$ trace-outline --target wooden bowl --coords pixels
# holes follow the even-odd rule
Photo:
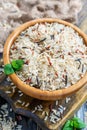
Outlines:
[[[74,93],[84,86],[87,82],[87,71],[86,73],[83,78],[82,78],[75,84],[67,88],[57,90],[53,91],[45,91],[32,87],[31,87],[23,82],[23,81],[20,80],[15,73],[9,75],[9,76],[14,83],[21,91],[30,96],[34,98],[40,99],[43,100],[54,100],[61,99],[69,95]],[[11,63],[10,62],[9,57],[9,53],[12,43],[13,45],[15,40],[21,32],[27,28],[37,23],[49,22],[48,23],[56,22],[69,26],[75,30],[75,31],[79,33],[79,35],[83,38],[86,45],[87,45],[87,38],[86,34],[83,33],[80,29],[73,25],[69,23],[62,20],[50,18],[42,18],[44,19],[39,19],[27,22],[28,23],[25,23],[13,31],[9,37],[8,38],[5,44],[4,49],[3,57],[4,61],[4,65],[7,64]]]

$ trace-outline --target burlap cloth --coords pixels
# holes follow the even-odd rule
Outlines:
[[[11,33],[13,29],[23,23],[32,19],[40,18],[45,17],[50,17],[62,19],[73,23],[78,23],[78,14],[80,11],[82,7],[82,4],[81,0],[0,0],[0,53],[4,52],[3,51],[3,46],[6,40],[6,39],[10,33]]]

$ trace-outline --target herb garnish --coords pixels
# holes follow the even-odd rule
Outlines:
[[[6,64],[4,67],[4,73],[7,75],[14,73],[16,71],[17,71],[21,69],[23,64],[24,64],[24,61],[20,59],[21,60],[14,60],[10,63],[12,64]]]
[[[24,64],[24,61],[20,59],[21,60],[13,60],[11,63],[12,66],[15,71],[17,71],[21,69],[23,64]]]
[[[6,64],[4,67],[4,73],[7,75],[14,73],[14,71],[11,64]]]
[[[81,129],[86,127],[86,124],[85,123],[81,121],[82,120],[77,117],[75,117],[73,118],[72,119],[67,121],[64,126],[62,130],[73,130],[80,129],[81,130]]]

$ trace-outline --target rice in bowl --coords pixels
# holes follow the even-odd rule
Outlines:
[[[86,45],[85,45],[82,37],[78,35],[78,34],[75,30],[68,26],[54,22],[55,23],[39,23],[26,29],[26,30],[21,33],[15,41],[10,50],[10,61],[18,59],[22,59],[24,60],[24,64],[22,69],[21,70],[16,72],[17,76],[23,81],[33,87],[39,88],[42,90],[50,90],[48,91],[61,89],[66,88],[74,84],[80,79],[81,79],[86,72],[87,70],[87,49]]]

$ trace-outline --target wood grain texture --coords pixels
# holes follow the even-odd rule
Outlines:
[[[43,100],[54,100],[61,99],[72,94],[76,92],[81,88],[87,83],[87,73],[85,74],[83,78],[82,78],[75,84],[67,88],[63,89],[56,90],[54,91],[44,91],[30,86],[26,84],[18,78],[16,74],[14,73],[10,75],[9,76],[18,88],[26,94],[34,98],[35,98]],[[4,64],[6,64],[10,63],[9,56],[11,45],[14,44],[14,40],[17,38],[20,33],[28,27],[35,25],[37,23],[42,23],[46,22],[50,23],[57,22],[71,27],[77,32],[78,32],[79,35],[83,37],[85,43],[87,46],[87,36],[77,27],[70,23],[66,22],[65,21],[51,18],[42,18],[44,19],[39,19],[30,21],[22,25],[13,31],[13,32],[8,38],[4,47],[3,57],[4,61]]]

